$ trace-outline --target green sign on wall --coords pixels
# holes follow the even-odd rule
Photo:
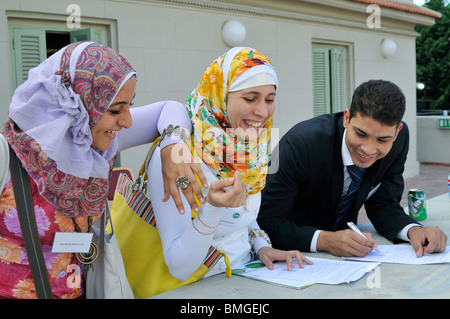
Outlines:
[[[439,128],[446,129],[450,129],[450,118],[446,118],[448,119],[439,119]]]

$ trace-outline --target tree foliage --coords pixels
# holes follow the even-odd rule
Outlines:
[[[423,6],[442,14],[441,18],[437,19],[435,24],[431,26],[417,26],[416,31],[421,34],[416,41],[417,82],[423,82],[426,86],[426,99],[430,101],[430,109],[450,109],[450,5],[444,0],[429,0]],[[424,94],[418,96],[419,99],[424,99]]]

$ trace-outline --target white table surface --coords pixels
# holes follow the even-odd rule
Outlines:
[[[450,298],[450,264],[416,265],[392,264],[382,263],[374,271],[363,276],[360,280],[346,284],[332,285],[317,284],[307,288],[299,290],[275,285],[234,275],[230,278],[226,278],[224,274],[219,274],[159,295],[152,297],[152,299],[235,299],[320,299],[333,298],[384,299],[388,298],[407,299]],[[440,196],[427,200],[427,219],[419,222],[426,226],[439,226],[450,238],[450,199],[448,193]],[[335,259],[342,259],[327,253],[304,253],[308,256]],[[374,232],[373,237],[380,244],[392,244],[387,240]],[[370,222],[360,225],[363,231],[375,232]]]

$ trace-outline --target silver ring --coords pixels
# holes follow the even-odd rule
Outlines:
[[[176,183],[178,187],[182,189],[186,189],[190,184],[190,183],[189,179],[185,176],[180,176],[176,179]]]

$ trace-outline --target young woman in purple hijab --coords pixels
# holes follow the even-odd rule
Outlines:
[[[157,138],[162,130],[170,124],[177,125],[190,130],[191,124],[184,105],[176,102],[160,102],[141,107],[130,108],[135,94],[137,74],[127,60],[111,48],[91,42],[79,42],[67,46],[54,54],[37,67],[30,70],[28,80],[15,90],[10,107],[9,119],[0,130],[0,298],[36,298],[34,283],[24,246],[9,169],[9,145],[27,172],[30,181],[36,222],[54,298],[83,298],[83,285],[67,284],[74,265],[80,266],[75,253],[52,253],[53,240],[56,232],[73,232],[77,226],[84,232],[101,216],[105,209],[109,183],[108,179],[118,152],[127,148],[151,142]],[[184,163],[176,164],[168,160],[164,175],[174,179],[182,173],[196,173],[202,180],[203,174],[195,164]],[[161,141],[168,154],[176,140],[172,138]]]

